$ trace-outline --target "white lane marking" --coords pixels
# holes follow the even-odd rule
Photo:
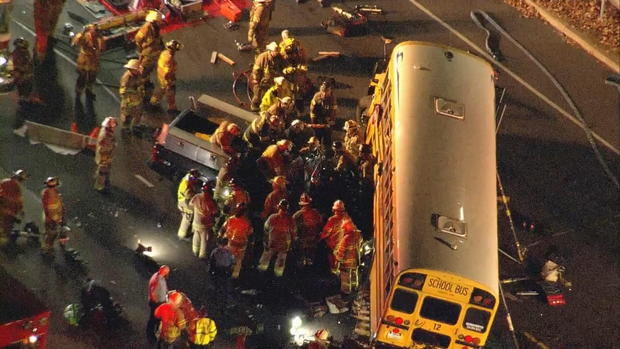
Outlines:
[[[102,81],[96,78],[96,81],[117,103],[121,103],[119,99],[114,92],[109,89],[106,85],[104,85]],[[54,49],[54,52],[75,67],[77,64],[73,60],[58,49]],[[34,37],[36,36],[34,31],[33,31],[28,27],[24,24],[14,18],[11,20],[15,23]]]
[[[138,174],[134,174],[135,177],[146,185],[147,187],[152,188],[154,187],[154,185],[146,179],[140,175]]]
[[[451,32],[475,50],[481,55],[494,65],[500,67],[503,71],[507,73],[518,82],[537,96],[557,111],[566,118],[581,128],[586,127],[579,120],[552,101],[546,96],[528,83],[523,79],[500,62],[495,61],[486,51],[482,49],[469,39],[433,13],[431,11],[415,0],[409,0],[412,4]],[[596,133],[592,130],[591,135],[610,150],[619,155],[620,155],[620,150]]]

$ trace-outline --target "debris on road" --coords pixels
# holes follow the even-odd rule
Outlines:
[[[341,298],[343,297],[339,294],[334,296],[328,297],[325,298],[326,303],[330,313],[333,314],[338,314],[343,313],[349,311],[349,309],[348,305],[346,301]]]

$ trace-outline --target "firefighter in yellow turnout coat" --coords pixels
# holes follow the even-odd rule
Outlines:
[[[95,161],[97,166],[95,176],[94,189],[100,192],[103,192],[109,190],[110,184],[110,180],[109,182],[111,166],[113,158],[112,154],[115,147],[115,139],[114,134],[117,124],[116,118],[112,117],[108,117],[102,122],[96,145]]]
[[[158,106],[163,95],[166,96],[168,111],[176,111],[176,74],[177,64],[174,57],[176,52],[180,50],[183,47],[181,43],[176,40],[172,40],[166,43],[166,48],[160,55],[157,64],[157,75],[159,84],[150,100],[151,105]]]
[[[90,24],[85,27],[83,32],[76,35],[72,41],[72,46],[78,46],[80,50],[76,63],[77,67],[78,77],[75,88],[76,94],[76,98],[80,98],[81,94],[86,90],[87,97],[92,98],[95,96],[92,90],[99,68],[99,58],[101,53],[105,48],[105,42],[103,38],[99,33],[95,24]]]
[[[271,19],[272,7],[272,0],[254,0],[254,2],[250,12],[250,19],[248,33],[247,37],[248,41],[259,54],[265,46],[268,35],[269,23]]]

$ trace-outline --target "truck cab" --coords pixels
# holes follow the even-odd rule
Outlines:
[[[4,269],[0,268],[0,310],[0,348],[7,349],[44,349],[46,346],[46,342],[51,312],[27,287],[7,273]]]

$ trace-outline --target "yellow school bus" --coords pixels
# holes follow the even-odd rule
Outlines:
[[[371,84],[371,101],[364,114],[367,124],[366,141],[370,144],[377,159],[373,213],[375,252],[370,274],[371,338],[374,348],[433,348],[466,349],[484,346],[498,307],[497,210],[496,199],[496,154],[494,104],[495,93],[492,67],[483,59],[461,50],[436,44],[421,42],[402,42],[394,48],[385,71],[376,75]]]

